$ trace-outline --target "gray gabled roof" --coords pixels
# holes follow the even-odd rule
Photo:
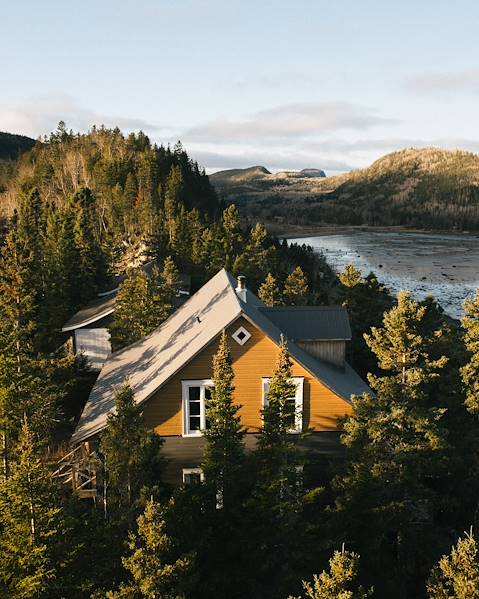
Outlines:
[[[287,337],[294,341],[327,340],[351,340],[351,330],[346,309],[341,306],[294,306],[290,307],[258,308],[282,330]]]
[[[135,400],[139,405],[147,400],[176,373],[227,327],[242,315],[249,320],[274,342],[279,343],[283,332],[267,316],[259,299],[248,290],[245,302],[241,301],[235,290],[236,280],[223,269],[219,272],[158,328],[143,339],[111,355],[105,364],[92,390],[72,439],[72,443],[77,443],[94,435],[105,427],[108,415],[114,411],[114,392],[127,380],[135,395]],[[348,366],[342,371],[319,361],[290,341],[288,345],[290,354],[314,376],[348,402],[352,395],[370,391],[362,379]]]

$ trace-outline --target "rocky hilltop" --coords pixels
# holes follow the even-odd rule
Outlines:
[[[219,190],[228,200],[237,202],[245,213],[254,218],[265,220],[287,221],[296,224],[332,223],[336,224],[382,226],[399,225],[418,228],[469,230],[479,230],[479,155],[470,152],[425,148],[421,149],[406,149],[389,154],[374,162],[370,167],[334,177],[315,177],[311,179],[288,177],[284,183],[279,174],[275,175],[274,184],[254,180],[247,185],[231,186]]]
[[[318,182],[323,180],[327,177],[324,171],[316,168],[306,168],[300,171],[284,171],[272,174],[265,166],[253,166],[242,169],[232,169],[220,171],[209,176],[210,180],[220,194],[228,200],[239,200],[253,199],[260,200],[265,196],[275,196],[280,195],[284,197],[307,195],[318,191]]]

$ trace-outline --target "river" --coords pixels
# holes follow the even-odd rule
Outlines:
[[[333,234],[289,239],[289,241],[309,245],[324,254],[329,264],[339,273],[347,264],[352,263],[365,275],[373,271],[378,277],[394,294],[401,290],[409,290],[415,298],[420,299],[432,294],[449,315],[459,319],[463,313],[463,303],[466,298],[472,297],[479,286],[479,236],[462,234],[434,234],[403,232],[389,232],[355,231],[350,233]]]

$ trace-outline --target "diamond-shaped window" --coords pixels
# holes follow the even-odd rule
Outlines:
[[[248,340],[251,336],[251,335],[244,327],[240,327],[233,333],[232,338],[240,345],[244,345]]]

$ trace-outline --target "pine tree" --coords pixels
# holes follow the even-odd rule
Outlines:
[[[206,480],[220,498],[222,507],[227,513],[234,507],[242,468],[244,460],[244,449],[243,434],[239,414],[240,406],[234,402],[234,376],[230,351],[227,343],[226,332],[222,333],[218,349],[213,358],[213,388],[207,408],[209,427],[205,432],[206,444],[203,465],[203,469]]]
[[[110,327],[112,350],[116,351],[144,337],[160,325],[172,312],[171,296],[175,286],[176,276],[172,264],[168,262],[162,278],[155,269],[150,277],[141,269],[131,270],[121,285],[116,298],[116,303],[113,321]]]
[[[231,270],[236,256],[238,255],[242,242],[241,226],[238,209],[233,203],[223,211],[222,218],[222,223],[224,234],[225,267],[227,270]]]
[[[132,554],[127,557],[123,558],[123,566],[130,572],[133,582],[122,585],[119,591],[107,594],[108,599],[186,599],[188,593],[193,586],[194,581],[192,575],[195,554],[190,553],[179,556],[176,550],[174,540],[167,534],[164,516],[164,511],[155,501],[148,501],[144,513],[138,517],[138,529],[136,534],[130,534],[129,548]]]
[[[351,353],[352,351],[351,361],[355,369],[364,376],[370,372],[376,372],[377,364],[373,354],[365,342],[364,333],[370,333],[371,328],[380,326],[382,322],[384,313],[393,307],[393,299],[387,289],[379,283],[373,272],[363,279],[360,272],[352,265],[347,265],[344,270],[339,276],[341,287],[339,291],[339,298],[343,306],[347,309],[352,331]]]
[[[255,483],[247,509],[249,521],[250,546],[256,548],[251,553],[252,562],[257,564],[258,578],[264,586],[258,596],[278,597],[291,585],[302,558],[303,544],[305,528],[302,522],[302,504],[304,491],[302,484],[302,469],[304,461],[302,453],[297,446],[299,435],[290,432],[295,420],[295,406],[292,400],[296,393],[296,386],[292,378],[292,362],[288,352],[286,343],[282,341],[275,369],[269,384],[267,403],[262,412],[263,418],[263,425],[253,457],[256,466]]]
[[[366,591],[360,586],[357,583],[359,555],[348,551],[344,551],[344,546],[341,552],[335,551],[332,558],[329,560],[330,572],[323,571],[319,576],[315,575],[312,583],[303,582],[303,587],[305,592],[304,599],[365,599],[373,595],[373,589]],[[302,599],[298,597],[294,599]]]
[[[24,255],[18,240],[15,226],[9,233],[1,253],[0,266],[0,425],[2,460],[2,477],[9,477],[10,448],[16,443],[24,415],[28,416],[32,430],[46,440],[56,420],[58,403],[61,398],[61,390],[52,386],[34,348],[37,312],[34,290],[30,284],[30,257]]]
[[[19,458],[11,477],[0,489],[0,587],[1,595],[10,599],[48,599],[64,596],[60,591],[62,584],[62,571],[68,563],[68,557],[64,543],[67,532],[66,521],[57,501],[55,488],[51,480],[51,475],[43,466],[37,454],[32,434],[26,420],[23,425],[19,445]]]
[[[73,223],[73,234],[75,247],[78,255],[78,262],[75,266],[76,270],[78,302],[82,304],[90,300],[106,277],[106,264],[105,257],[97,240],[92,222],[95,204],[95,199],[91,191],[87,188],[83,188],[74,194],[70,199],[69,210]]]
[[[268,272],[275,272],[274,268],[277,258],[277,253],[275,247],[270,242],[268,233],[264,226],[258,223],[250,230],[243,252],[236,257],[233,266],[233,272],[235,276],[242,275],[246,276],[251,288],[257,288],[265,278]]]
[[[479,415],[479,289],[474,300],[467,300],[464,305],[465,313],[462,323],[465,330],[464,340],[470,355],[468,363],[461,370],[462,377],[466,390],[466,397],[465,404],[468,411],[475,415]]]
[[[435,532],[429,526],[439,505],[438,485],[446,466],[447,432],[443,420],[447,409],[436,405],[429,394],[431,384],[436,381],[447,360],[442,356],[435,360],[430,357],[431,340],[422,335],[422,326],[426,308],[413,301],[407,293],[401,293],[398,298],[398,305],[385,315],[383,328],[374,328],[366,340],[377,357],[385,376],[370,376],[369,380],[377,395],[366,394],[353,399],[353,414],[343,424],[342,443],[348,448],[346,472],[334,478],[335,487],[338,492],[337,507],[344,531],[360,545],[367,546],[382,566],[398,573],[396,579],[391,575],[387,581],[391,587],[412,584],[416,577],[421,551],[430,550],[434,542],[430,535]],[[396,556],[390,554],[392,538]],[[377,546],[371,547],[371,539],[376,539]]]
[[[277,284],[276,278],[270,273],[268,273],[267,277],[260,287],[258,291],[258,297],[266,306],[271,307],[282,305],[282,297],[281,292]]]
[[[479,599],[479,557],[477,543],[471,531],[465,538],[460,538],[456,546],[452,548],[451,553],[442,557],[438,564],[433,569],[427,583],[428,599]]]
[[[133,393],[129,385],[124,385],[115,395],[115,413],[109,415],[107,426],[101,434],[100,443],[100,451],[103,457],[105,512],[114,511],[117,515],[120,510],[123,515],[129,516],[129,512],[134,506],[143,487],[153,489],[160,484],[161,474],[163,463],[160,450],[161,446],[161,438],[146,429],[141,412],[135,402]]]
[[[297,266],[287,277],[284,285],[283,294],[283,300],[286,305],[295,306],[306,305],[308,301],[309,293],[307,278],[301,267]]]

